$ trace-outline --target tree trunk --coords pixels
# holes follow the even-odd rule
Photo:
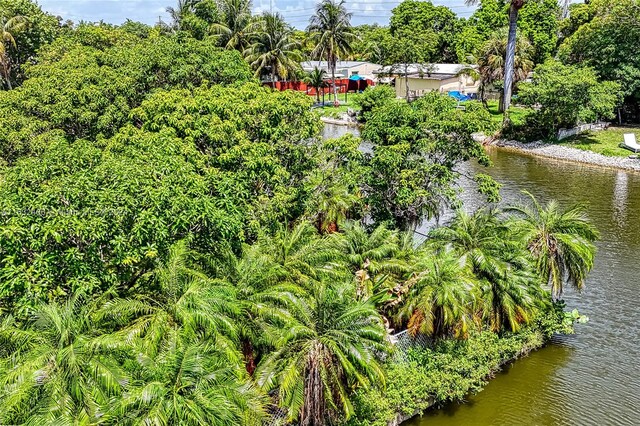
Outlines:
[[[249,340],[244,340],[242,343],[242,349],[243,355],[245,362],[245,367],[247,372],[252,376],[256,368],[255,355],[253,346]]]
[[[335,62],[332,62],[331,66],[332,80],[332,88],[334,99],[334,103],[337,103],[338,101],[337,92],[337,88],[335,80],[335,70],[336,66]]]
[[[514,69],[516,45],[517,27],[517,22],[519,10],[522,6],[522,2],[514,0],[511,3],[509,13],[509,28],[506,57],[505,60],[504,83],[503,103],[504,111],[507,112],[510,106],[514,79]],[[505,120],[507,116],[505,113]]]
[[[408,66],[405,62],[404,77],[405,81],[406,99],[408,103],[410,100],[409,90],[408,71]]]
[[[4,76],[8,89],[8,90],[12,90],[12,86],[10,80],[10,73],[9,60],[8,58],[5,54],[4,57],[0,59]]]

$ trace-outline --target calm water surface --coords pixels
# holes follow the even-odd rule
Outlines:
[[[501,191],[504,203],[515,202],[522,198],[521,190],[528,190],[541,200],[554,198],[564,205],[586,202],[590,217],[601,233],[595,266],[581,295],[569,290],[564,294],[568,308],[576,308],[591,318],[589,324],[577,325],[577,335],[557,338],[550,345],[512,364],[487,385],[483,391],[468,398],[464,404],[454,403],[408,422],[407,426],[487,425],[640,425],[640,174],[556,161],[494,150],[489,153],[494,164],[491,169],[483,169],[504,185]],[[467,208],[472,209],[481,204],[479,199],[468,190],[464,197]],[[337,130],[329,128],[327,136],[337,136]]]
[[[586,283],[586,288],[580,295],[570,290],[564,295],[569,308],[576,308],[591,318],[588,324],[577,326],[577,335],[558,338],[550,345],[515,363],[492,380],[481,393],[468,398],[465,404],[454,403],[407,423],[411,426],[472,425],[640,425],[640,299],[640,174],[548,160],[495,150],[489,153],[494,165],[488,172],[504,185],[501,194],[506,203],[520,200],[522,190],[528,190],[541,200],[556,198],[561,204],[586,203],[590,217],[601,233],[595,267]],[[479,204],[478,198],[466,194],[466,202],[473,207]]]

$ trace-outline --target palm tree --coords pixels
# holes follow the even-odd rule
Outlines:
[[[141,279],[151,288],[157,289],[153,297],[141,295],[136,298],[126,299],[116,298],[105,303],[97,312],[97,316],[100,320],[109,322],[119,329],[112,336],[127,342],[139,341],[140,348],[149,356],[154,357],[179,336],[196,337],[205,338],[215,343],[219,349],[224,348],[230,358],[240,359],[236,346],[238,333],[236,319],[240,313],[240,307],[236,298],[236,289],[226,283],[211,279],[190,265],[192,255],[187,247],[187,243],[183,241],[172,246],[167,260],[148,276]]]
[[[354,412],[349,395],[354,386],[368,387],[371,383],[384,383],[384,374],[377,357],[386,351],[385,332],[381,318],[372,305],[366,302],[356,302],[350,297],[325,284],[315,287],[312,297],[308,300],[301,300],[294,314],[297,324],[284,330],[277,349],[263,360],[257,371],[258,383],[266,390],[278,389],[278,398],[281,404],[288,409],[289,419],[305,426],[317,426],[331,424],[340,412],[348,418]]]
[[[317,5],[314,15],[311,18],[307,31],[316,46],[313,52],[314,57],[326,60],[332,79],[334,102],[337,102],[337,95],[335,79],[336,64],[340,57],[348,55],[352,49],[352,43],[357,37],[353,30],[350,22],[352,14],[347,12],[345,5],[345,0],[324,0]]]
[[[167,7],[166,11],[170,16],[172,21],[171,24],[171,29],[176,30],[176,31],[181,29],[183,20],[186,15],[193,12],[193,8],[195,4],[199,0],[177,0],[177,7]]]
[[[338,181],[339,176],[331,175],[327,176],[324,170],[320,170],[311,177],[310,187],[314,189],[306,208],[309,213],[309,219],[314,223],[321,234],[328,234],[338,232],[341,225],[347,218],[347,213],[357,204],[360,199],[357,195],[352,193],[347,185],[342,182]]]
[[[509,228],[497,218],[497,212],[493,210],[480,209],[471,215],[463,211],[458,211],[450,226],[438,228],[431,233],[432,240],[430,244],[439,249],[450,247],[469,264],[480,285],[481,310],[484,318],[489,320],[491,328],[495,331],[506,329],[516,331],[522,323],[529,323],[540,302],[539,294],[540,287],[532,270],[527,253],[522,250]]]
[[[432,253],[423,253],[414,268],[419,271],[416,278],[407,295],[407,299],[399,311],[398,317],[401,321],[408,320],[408,329],[411,334],[423,333],[437,338],[449,335],[453,332],[459,336],[466,335],[468,324],[470,323],[475,301],[473,290],[477,283],[468,264],[451,250],[444,250],[436,255]]]
[[[316,92],[316,99],[317,103],[320,103],[320,89],[326,87],[325,76],[325,71],[315,66],[314,69],[306,74],[304,78],[304,82],[310,87],[314,88]]]
[[[298,49],[299,45],[293,40],[291,27],[287,25],[282,16],[278,14],[265,13],[258,22],[254,37],[254,41],[251,45],[245,52],[245,56],[255,70],[256,76],[260,76],[266,71],[270,72],[272,82],[282,79],[286,79],[294,75],[300,67],[299,63],[301,59]]]
[[[290,309],[293,303],[307,294],[302,288],[289,280],[287,272],[284,267],[276,262],[271,253],[264,250],[265,246],[259,243],[252,246],[244,245],[242,256],[238,257],[229,249],[222,256],[218,255],[215,267],[218,278],[233,285],[237,290],[237,298],[241,312],[237,324],[246,369],[249,374],[253,374],[256,366],[256,359],[263,353],[273,348],[279,329],[291,323]]]
[[[137,375],[130,385],[126,393],[114,401],[114,405],[106,417],[107,421],[120,425],[161,425],[171,424],[175,425],[196,426],[205,424],[217,426],[236,425],[260,425],[265,415],[264,407],[266,401],[259,391],[250,384],[246,375],[235,361],[230,359],[210,342],[191,339],[183,334],[178,334],[170,339],[155,356],[151,357],[143,353],[137,354],[135,367]]]
[[[504,68],[504,86],[503,99],[504,111],[507,112],[510,106],[514,80],[515,59],[516,51],[517,29],[517,23],[519,11],[524,7],[527,2],[536,1],[540,0],[509,0],[509,23],[508,36]],[[476,5],[480,0],[466,0],[466,5]],[[507,119],[506,114],[504,119]]]
[[[515,223],[527,248],[534,257],[536,268],[539,273],[548,283],[551,287],[554,298],[561,298],[563,291],[563,285],[565,281],[572,285],[579,290],[583,288],[586,276],[593,267],[596,250],[594,243],[599,237],[598,231],[589,221],[585,213],[585,207],[581,205],[575,205],[563,211],[555,200],[550,201],[543,207],[532,194],[526,193],[530,198],[530,205],[511,206],[507,211],[515,214],[518,219]]]
[[[93,315],[95,304],[75,295],[63,304],[41,305],[35,308],[33,315],[25,324],[18,324],[11,318],[6,318],[0,329],[0,424],[96,424],[107,408],[111,399],[121,395],[128,379],[117,361],[116,352],[125,342],[101,337]]]
[[[478,66],[477,71],[481,81],[479,88],[483,102],[486,102],[484,94],[487,87],[498,81],[505,79],[505,58],[507,46],[507,41],[506,34],[499,32],[481,46],[473,59]],[[514,64],[514,84],[527,78],[528,74],[533,70],[534,64],[532,60],[534,52],[534,48],[526,37],[517,36],[516,49]],[[504,98],[501,98],[499,104],[499,111],[504,112]]]
[[[6,84],[9,90],[12,90],[11,77],[11,62],[8,51],[10,47],[17,48],[14,36],[14,34],[18,33],[25,29],[28,21],[24,16],[16,16],[5,20],[5,18],[0,16],[0,65],[2,72],[2,77]]]
[[[291,228],[283,228],[271,236],[266,236],[257,241],[261,251],[269,255],[273,262],[280,268],[283,280],[298,285],[304,289],[309,290],[325,277],[336,277],[336,272],[332,265],[337,256],[336,252],[329,246],[325,240],[321,239],[313,225],[306,221],[302,221]]]
[[[222,14],[222,22],[212,24],[210,31],[219,37],[220,41],[220,45],[228,49],[235,49],[242,52],[246,50],[249,45],[251,37],[257,26],[251,15],[251,0],[220,0],[219,7]]]
[[[339,262],[343,265],[355,280],[356,284],[356,298],[369,298],[382,291],[386,292],[397,285],[409,268],[403,258],[395,257],[399,250],[400,236],[396,231],[389,230],[385,225],[380,225],[369,233],[360,222],[346,222],[342,234],[333,234],[329,240],[330,245],[338,255]],[[383,288],[375,288],[377,284],[384,284]]]

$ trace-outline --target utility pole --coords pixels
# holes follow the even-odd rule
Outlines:
[[[274,0],[270,0],[270,13],[273,14],[273,4]]]

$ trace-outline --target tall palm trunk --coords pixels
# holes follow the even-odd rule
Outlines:
[[[332,52],[331,54],[330,52],[330,57],[329,66],[331,70],[332,80],[332,89],[334,97],[334,103],[338,103],[337,91],[337,87],[335,79],[336,61],[336,59]]]
[[[502,112],[506,112],[510,107],[514,78],[515,74],[514,69],[516,46],[517,22],[519,10],[523,5],[522,1],[513,0],[510,5],[509,16],[509,29],[507,47],[505,62],[504,82],[503,107]]]

